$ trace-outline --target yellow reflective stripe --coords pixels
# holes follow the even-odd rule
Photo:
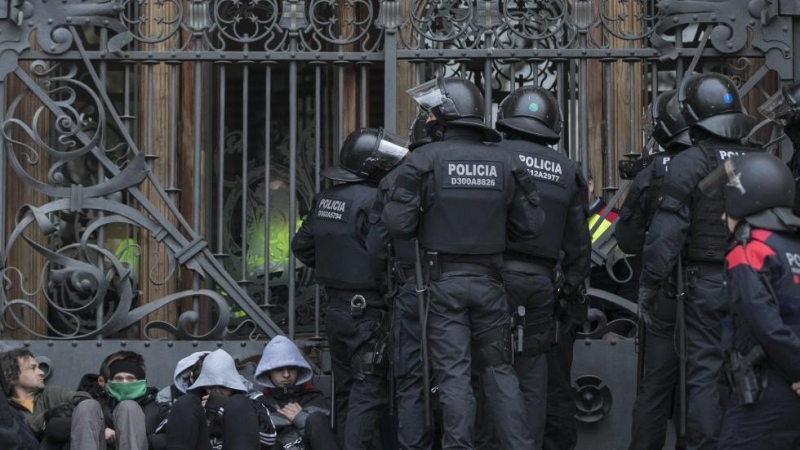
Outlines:
[[[612,225],[612,222],[606,219],[603,219],[603,222],[599,225],[595,231],[592,236],[592,242],[594,243],[597,239],[601,237],[606,230]],[[596,214],[590,217],[588,226],[590,230],[594,227],[595,223],[599,220],[601,216]]]

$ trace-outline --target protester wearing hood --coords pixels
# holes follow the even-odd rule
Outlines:
[[[285,336],[277,336],[270,341],[264,351],[255,373],[255,380],[265,387],[261,399],[268,408],[278,431],[277,447],[285,449],[338,450],[336,435],[330,427],[329,411],[326,400],[321,392],[315,389],[311,382],[312,376],[312,369],[295,344]]]
[[[247,388],[237,370],[233,358],[226,352],[220,349],[205,355],[200,355],[192,367],[189,375],[194,381],[187,389],[186,393],[175,400],[169,414],[166,430],[167,449],[172,450],[208,450],[212,449],[233,450],[257,450],[262,448],[262,444],[268,448],[274,443],[275,435],[271,422],[260,425],[258,412],[251,400],[247,395]],[[180,381],[176,379],[176,387],[184,386]]]
[[[192,369],[195,364],[211,352],[208,351],[195,352],[179,361],[176,365],[173,377],[173,384],[162,389],[157,394],[156,401],[161,404],[168,404],[171,406],[178,398],[187,393],[188,388],[195,381],[192,375]]]
[[[158,390],[154,387],[147,386],[144,358],[139,354],[131,351],[122,351],[109,355],[103,362],[97,382],[104,389],[97,398],[102,408],[105,421],[105,441],[110,448],[131,449],[164,448],[161,436],[153,439],[160,422],[166,418],[168,406],[160,405],[155,401]]]

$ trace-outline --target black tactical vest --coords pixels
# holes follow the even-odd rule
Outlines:
[[[727,226],[721,219],[724,208],[724,198],[722,192],[713,197],[708,197],[701,193],[699,189],[694,190],[691,212],[691,223],[689,233],[688,246],[686,254],[688,260],[707,262],[720,262],[724,260],[729,240]],[[709,166],[709,173],[730,157],[761,150],[760,148],[731,144],[715,144],[713,148],[702,145],[698,145],[706,156]]]
[[[367,221],[367,215],[378,190],[363,183],[338,185],[323,191],[317,197],[318,201],[314,212],[314,231],[316,262],[316,276],[318,283],[324,286],[342,289],[376,289],[379,285],[379,278],[382,267],[381,262],[367,252],[362,227],[362,221]],[[364,217],[359,220],[359,213]]]
[[[654,157],[649,168],[651,175],[649,187],[646,194],[646,203],[647,223],[650,223],[658,208],[658,200],[660,187],[668,171],[668,165],[672,158],[680,152],[675,151],[658,154]]]
[[[468,140],[447,140],[430,144],[417,151],[430,152],[433,165],[433,195],[427,210],[421,217],[419,236],[421,248],[442,253],[479,255],[501,253],[506,247],[506,219],[507,209],[514,191],[514,182],[510,159],[499,147]]]
[[[517,242],[510,240],[507,244],[509,251],[521,253],[532,256],[556,261],[559,257],[567,214],[571,201],[577,190],[576,181],[576,166],[570,159],[553,149],[529,141],[519,140],[505,140],[501,145],[510,152],[512,159],[528,170],[536,184],[541,198],[540,206],[546,214],[546,225],[538,237],[527,241]]]

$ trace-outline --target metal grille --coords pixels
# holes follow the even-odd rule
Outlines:
[[[781,80],[793,79],[794,6],[771,1],[581,0],[460,1],[286,0],[97,0],[11,0],[0,2],[0,119],[2,126],[0,176],[4,185],[0,200],[6,219],[0,226],[3,263],[3,337],[66,339],[101,337],[207,339],[256,338],[284,332],[320,335],[321,299],[311,270],[290,257],[289,242],[323,183],[318,171],[335,161],[342,138],[359,126],[380,126],[402,132],[417,113],[402,91],[437,74],[464,76],[484,88],[487,110],[492,112],[507,93],[524,84],[540,84],[555,90],[567,119],[560,148],[594,172],[609,197],[617,188],[616,159],[643,149],[642,111],[657,93],[674,87],[690,63],[703,71],[723,71],[737,80],[754,107]]]

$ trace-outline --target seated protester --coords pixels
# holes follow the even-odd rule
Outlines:
[[[321,392],[315,389],[311,383],[312,369],[295,344],[285,336],[277,336],[270,341],[264,351],[255,373],[256,381],[265,386],[261,400],[267,405],[278,432],[276,448],[317,450],[338,449],[336,436],[330,426],[328,403]]]
[[[104,434],[106,442],[111,448],[136,449],[163,448],[163,445],[155,445],[153,441],[159,423],[166,418],[168,406],[155,403],[157,388],[147,386],[144,358],[136,352],[121,351],[108,356],[101,367],[101,371],[98,382],[104,389],[98,398],[103,410],[105,421],[105,429]]]
[[[267,414],[259,414],[258,405],[247,396],[247,388],[236,368],[233,358],[226,352],[220,349],[201,357],[195,364],[192,375],[195,380],[188,388],[186,393],[175,400],[170,411],[166,428],[167,450],[261,450],[262,444],[268,449],[275,441],[275,432]],[[200,366],[199,374],[196,370]]]
[[[171,406],[178,398],[187,393],[189,386],[194,383],[193,370],[195,364],[211,352],[209,351],[199,351],[192,354],[180,360],[176,365],[173,378],[173,384],[160,390],[157,396],[156,401],[160,404],[167,404]]]
[[[0,355],[0,366],[7,388],[10,405],[22,414],[28,426],[42,442],[42,448],[49,449],[72,448],[84,450],[93,448],[85,444],[102,435],[102,426],[100,405],[85,392],[70,391],[59,387],[45,386],[43,372],[28,349],[14,349]]]
[[[1,369],[0,369],[0,442],[3,442],[3,450],[35,450],[39,447],[39,443],[36,439],[32,431],[28,426],[22,413],[11,406],[6,395],[9,390]]]

